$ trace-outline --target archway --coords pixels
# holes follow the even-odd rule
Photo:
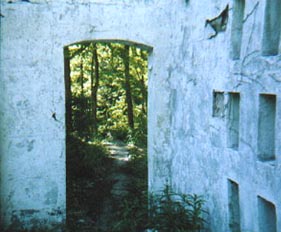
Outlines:
[[[64,48],[65,73],[66,125],[66,135],[67,197],[67,213],[74,204],[72,195],[78,184],[82,195],[87,192],[86,202],[79,199],[77,203],[81,206],[86,204],[88,208],[86,213],[94,226],[102,210],[106,195],[112,186],[109,172],[112,161],[107,156],[107,152],[103,150],[104,145],[111,139],[116,142],[116,140],[127,143],[141,144],[145,147],[135,146],[129,153],[134,156],[135,165],[144,161],[137,161],[144,148],[146,154],[147,138],[147,79],[144,75],[148,75],[148,56],[152,51],[151,47],[130,41],[116,40],[96,40],[92,41],[83,41],[69,45]],[[88,224],[84,214],[74,218],[76,224]],[[110,143],[110,148],[120,149],[120,144]],[[80,177],[79,181],[73,181],[73,176]],[[93,180],[83,182],[85,178]],[[68,213],[68,219],[74,216]],[[130,156],[124,158],[128,160]],[[147,166],[145,172],[147,176]]]

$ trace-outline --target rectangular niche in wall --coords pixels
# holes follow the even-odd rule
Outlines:
[[[263,161],[274,160],[275,158],[275,128],[276,106],[276,95],[270,94],[260,94],[259,101],[259,107],[258,130],[258,155],[259,159]]]
[[[238,93],[229,93],[228,110],[228,136],[227,141],[228,147],[237,150],[239,146],[239,132],[240,112],[240,94]]]
[[[259,228],[259,232],[277,232],[277,222],[275,205],[272,203],[259,196],[258,197],[258,214]]]
[[[264,18],[264,29],[263,33],[262,50],[262,54],[266,56],[275,55],[279,54],[278,53],[280,36],[281,28],[281,0],[266,0],[266,4]]]
[[[228,193],[229,211],[229,228],[231,232],[239,232],[241,231],[240,224],[240,212],[239,193],[239,185],[235,182],[231,180],[228,180]]]
[[[224,92],[218,91],[213,91],[213,117],[224,117]]]
[[[245,0],[234,0],[233,7],[233,16],[231,32],[231,45],[232,43],[231,55],[232,59],[239,59],[240,57],[240,53],[242,40],[243,26],[243,21],[245,5]]]

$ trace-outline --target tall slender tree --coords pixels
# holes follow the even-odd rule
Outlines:
[[[84,71],[83,67],[84,69],[83,58],[83,54],[81,54],[80,57],[80,78],[81,92],[81,96],[83,100],[84,97]]]
[[[142,109],[144,114],[148,113],[147,112],[147,88],[146,84],[145,75],[147,75],[147,73],[145,72],[141,72],[143,73],[139,74],[141,77],[140,81],[141,83],[141,90],[143,99],[142,104]],[[147,56],[145,52],[143,51],[141,51],[141,57],[142,61],[143,61],[147,60]]]
[[[97,49],[97,45],[98,44],[94,43],[92,45],[92,51],[91,70],[91,94],[92,112],[93,125],[92,128],[94,133],[95,133],[96,135],[98,126],[97,117],[97,94],[99,87],[99,78],[100,80],[99,73],[99,63]]]
[[[65,99],[66,109],[65,107],[66,113],[66,134],[68,137],[68,134],[71,130],[72,132],[72,115],[71,96],[71,77],[70,58],[69,49],[70,48],[66,47],[64,49],[64,66],[65,84]]]
[[[134,122],[133,107],[132,96],[131,92],[130,77],[130,47],[127,45],[124,46],[123,54],[123,58],[125,73],[124,71],[125,77],[125,87],[126,95],[127,111],[128,123],[131,129],[134,129]]]

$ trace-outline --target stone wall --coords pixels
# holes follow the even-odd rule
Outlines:
[[[281,69],[280,54],[280,45],[268,45],[280,40],[274,26],[280,26],[279,18],[273,18],[273,25],[263,23],[266,19],[278,14],[280,8],[266,6],[266,1],[249,0],[244,5],[242,0],[191,1],[181,0],[76,0],[33,0],[29,2],[1,0],[1,50],[0,120],[1,142],[1,220],[5,226],[35,228],[63,224],[65,216],[65,102],[63,48],[72,43],[88,40],[115,39],[138,42],[154,48],[149,57],[149,111],[148,115],[149,187],[151,191],[161,188],[167,182],[180,192],[204,194],[209,212],[209,226],[211,231],[222,232],[229,231],[229,225],[240,223],[241,231],[258,231],[259,221],[265,220],[269,214],[280,216],[275,222],[281,231],[281,166],[280,93]],[[228,2],[230,8],[227,30],[208,40],[213,30],[205,26],[205,20],[214,18],[224,9]],[[55,112],[58,120],[51,118]],[[237,208],[240,213],[238,221]]]

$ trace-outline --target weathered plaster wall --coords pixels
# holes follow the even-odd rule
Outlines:
[[[240,39],[236,36],[231,37],[233,2],[224,0],[209,1],[161,0],[107,0],[67,1],[35,0],[31,3],[16,1],[10,4],[2,0],[1,7],[1,53],[0,117],[1,145],[1,216],[6,225],[23,225],[28,227],[59,224],[65,220],[65,117],[63,47],[74,42],[99,39],[118,39],[134,41],[154,47],[149,59],[149,136],[149,187],[151,191],[161,188],[167,181],[177,190],[184,192],[193,192],[206,195],[211,231],[224,232],[229,230],[228,187],[228,179],[238,183],[239,189],[241,224],[242,231],[258,231],[258,195],[276,205],[278,230],[281,230],[281,197],[280,118],[281,114],[280,99],[280,55],[265,57],[261,56],[265,5],[265,1],[250,0],[246,2],[242,36],[241,55],[239,60],[232,60],[231,41]],[[259,93],[276,93],[275,151],[276,160],[267,162],[258,160],[258,131]],[[240,92],[239,145],[237,150],[227,147],[228,129],[228,92]],[[212,18],[218,15],[228,2],[232,8],[226,32],[221,33],[213,39],[208,40],[211,30],[204,27],[206,18]],[[224,93],[223,117],[213,117],[213,89]],[[51,116],[55,111],[58,121],[54,121]]]
[[[33,3],[15,1],[11,3],[1,0],[1,7],[1,42],[1,96],[2,100],[0,104],[1,120],[1,213],[2,221],[6,226],[34,228],[46,226],[54,227],[65,220],[65,117],[63,47],[74,42],[99,39],[119,39],[139,42],[153,47],[154,51],[150,58],[150,107],[154,110],[150,112],[150,127],[159,126],[160,130],[150,130],[151,145],[150,152],[166,154],[169,137],[169,105],[169,86],[167,70],[174,58],[170,55],[175,46],[174,41],[172,18],[176,16],[176,9],[185,9],[185,1],[178,1],[171,6],[169,1],[122,1],[112,0],[100,1],[96,0],[82,1],[29,1]],[[156,174],[151,175],[151,185],[157,182],[157,175],[163,176],[166,172],[159,163],[154,169]],[[52,113],[56,113],[58,122],[52,118]],[[160,161],[165,167],[161,156],[153,165]]]
[[[233,1],[199,1],[191,1],[188,8],[189,22],[192,30],[185,40],[185,45],[178,50],[175,49],[175,57],[181,58],[172,63],[171,86],[171,95],[170,99],[172,112],[170,140],[171,156],[171,182],[176,189],[185,192],[199,192],[207,196],[207,204],[210,214],[210,226],[213,231],[229,231],[229,218],[228,179],[236,182],[239,187],[241,226],[242,231],[259,231],[258,224],[258,195],[275,205],[277,218],[277,231],[281,231],[281,171],[280,120],[281,112],[280,101],[281,51],[279,45],[279,55],[273,56],[262,56],[262,46],[265,9],[266,1],[246,1],[243,27],[241,57],[237,60],[231,60],[231,33],[233,9]],[[275,160],[261,161],[258,157],[259,93],[276,94],[275,133]],[[239,146],[237,150],[228,147],[228,108],[229,92],[240,92]],[[218,15],[228,2],[230,5],[230,16],[226,32],[210,40],[205,40],[209,29],[204,29],[204,20]],[[223,117],[213,117],[213,90],[224,92],[224,103],[223,108],[225,113]],[[264,137],[273,137],[269,126],[269,131],[264,130]],[[269,111],[265,111],[266,116],[271,113]]]

